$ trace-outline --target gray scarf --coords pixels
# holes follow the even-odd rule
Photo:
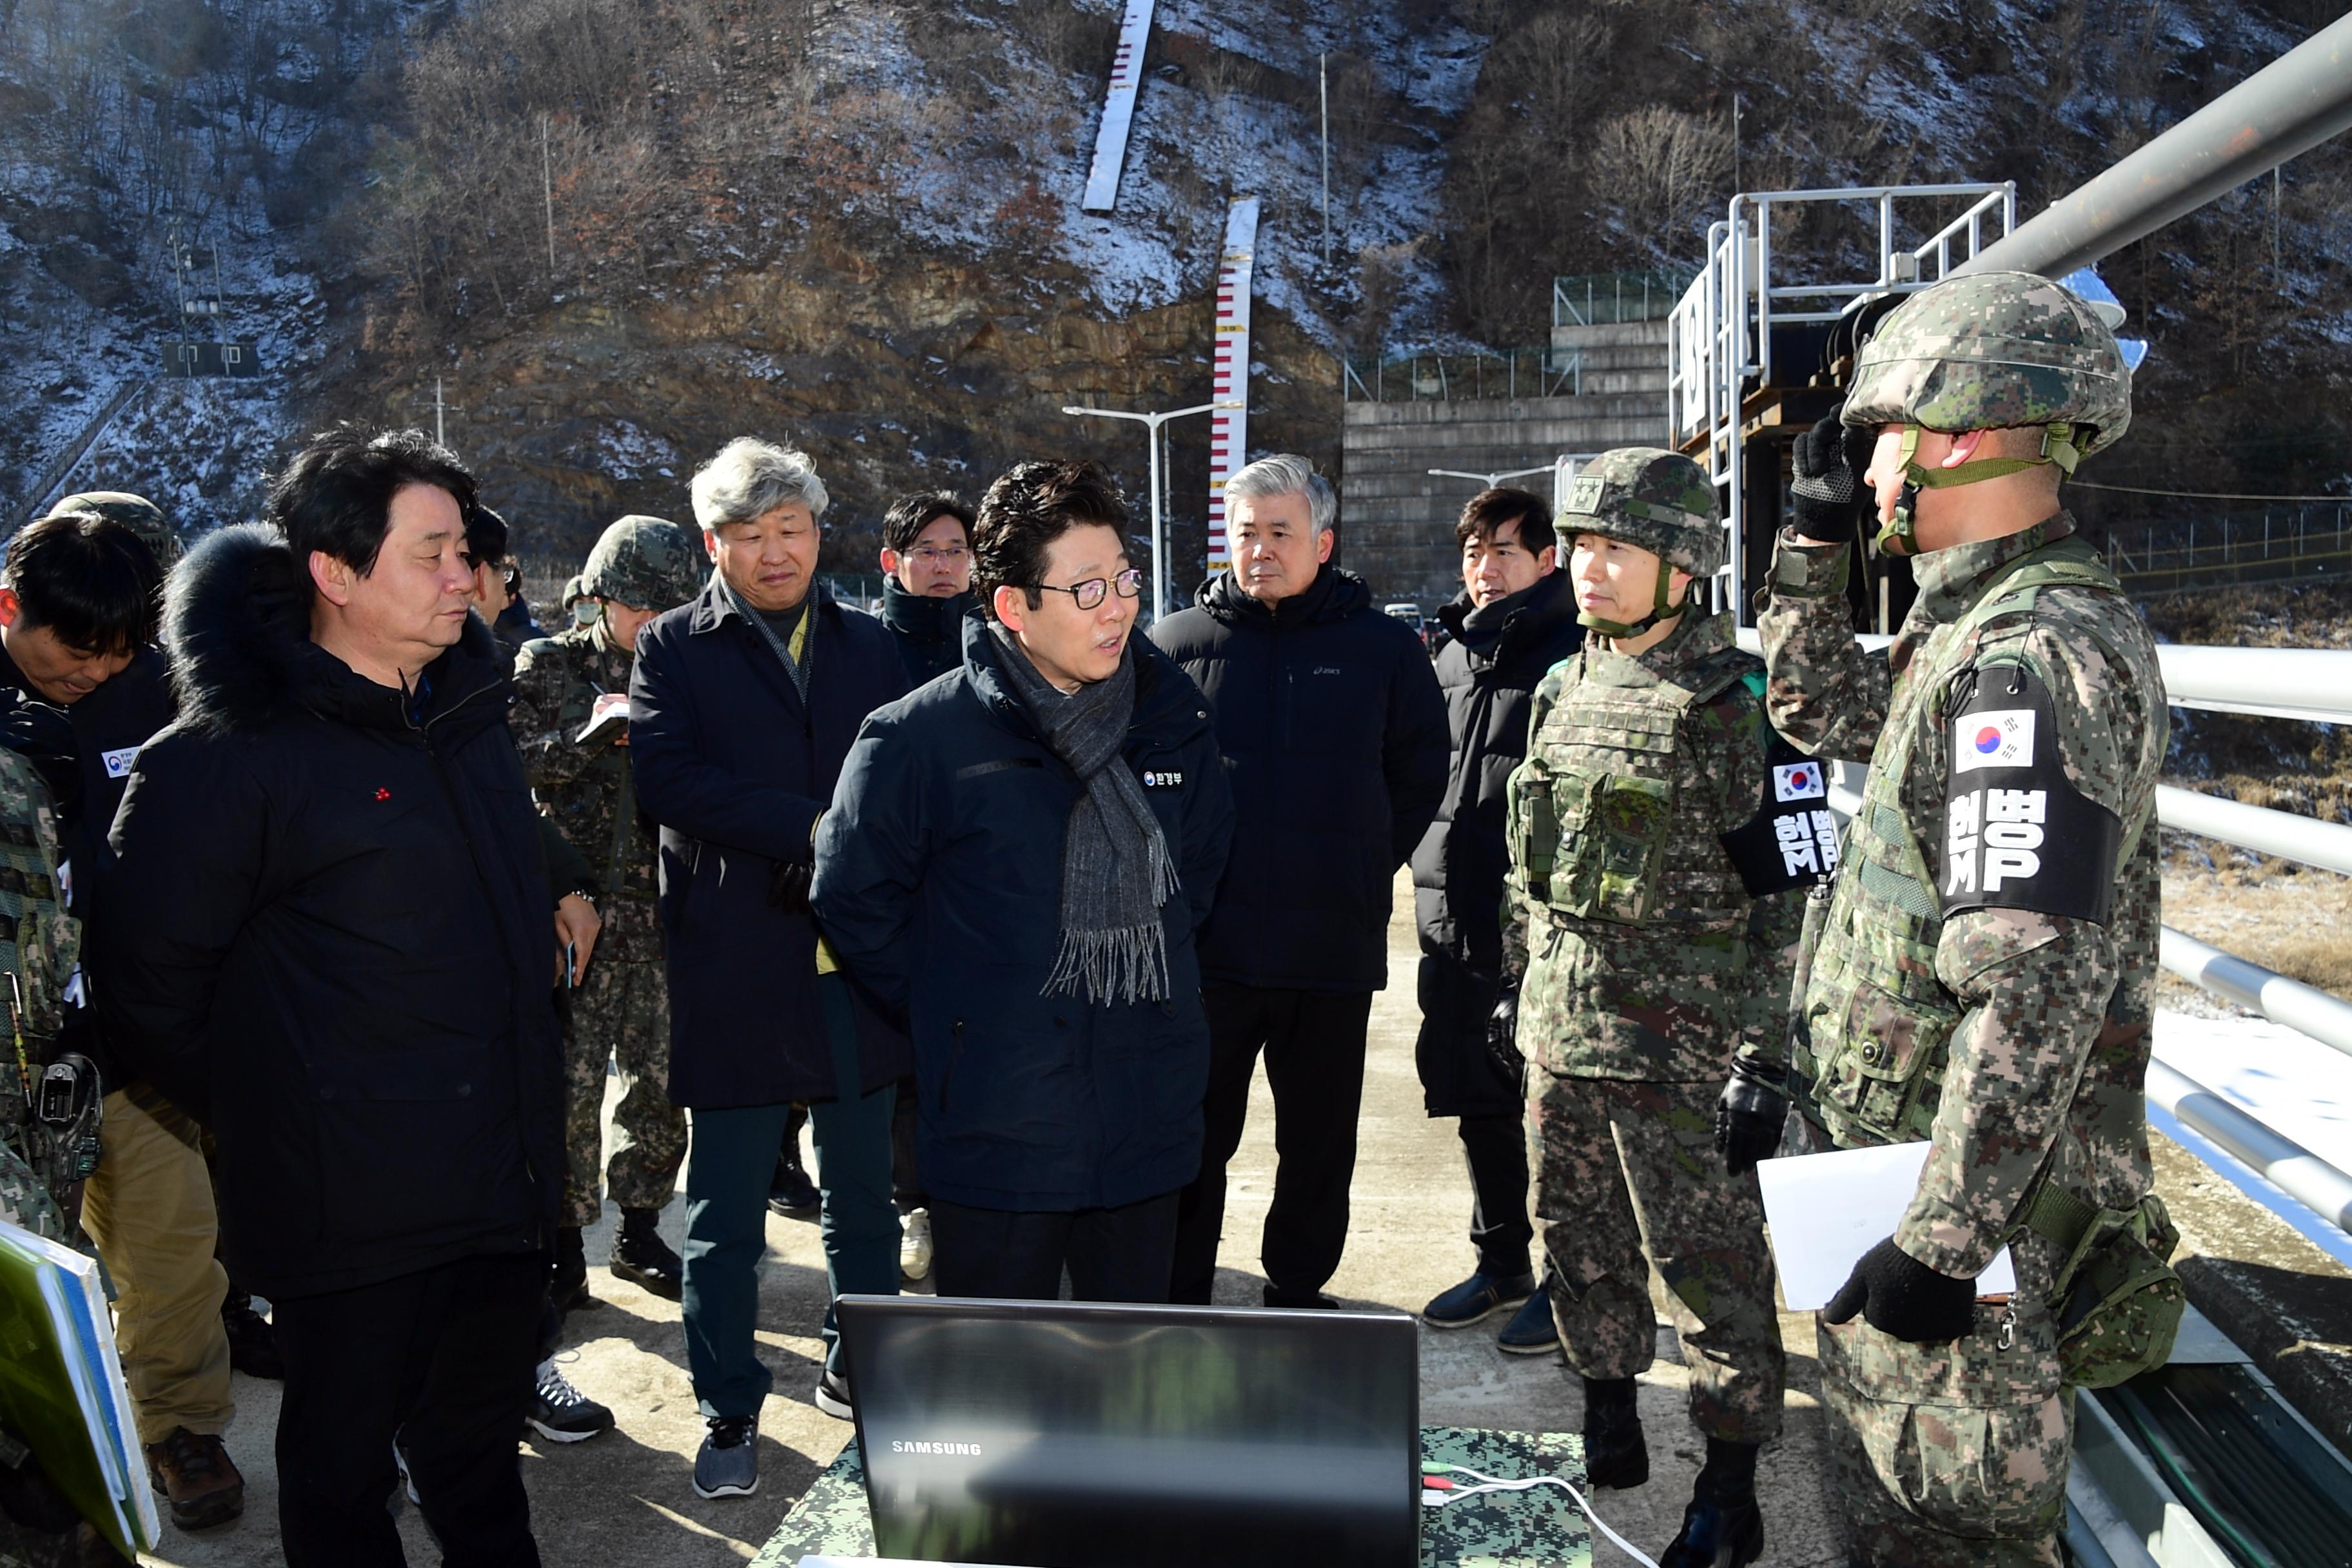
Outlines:
[[[1131,719],[1137,683],[1131,649],[1112,676],[1066,696],[1044,679],[1002,626],[992,625],[1010,681],[1051,748],[1086,786],[1070,810],[1063,849],[1059,952],[1041,994],[1081,991],[1092,1004],[1164,1000],[1169,992],[1164,931],[1158,910],[1180,886],[1160,826],[1131,771],[1118,762]]]
[[[807,658],[798,662],[792,656],[787,637],[780,634],[764,615],[751,606],[719,574],[713,574],[720,593],[735,612],[760,634],[785,668],[804,705],[808,702],[810,676],[807,665],[813,664],[815,628],[812,627],[803,646]],[[818,588],[813,584],[798,608],[802,617],[812,612]]]

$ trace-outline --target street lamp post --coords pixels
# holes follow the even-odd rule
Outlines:
[[[1224,400],[1171,411],[1140,412],[1066,405],[1060,411],[1067,416],[1106,417],[1133,421],[1148,426],[1151,500],[1151,574],[1153,584],[1155,621],[1167,614],[1167,574],[1164,569],[1160,430],[1161,426],[1174,419],[1242,405],[1238,400]]]
[[[1484,488],[1494,489],[1507,479],[1553,472],[1554,465],[1547,464],[1542,466],[1496,473],[1477,472],[1435,468],[1426,470],[1433,477],[1453,477],[1479,481]]]

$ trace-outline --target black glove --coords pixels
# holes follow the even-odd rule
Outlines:
[[[1949,1277],[1913,1259],[1889,1237],[1875,1246],[1860,1259],[1850,1278],[1822,1311],[1823,1320],[1833,1325],[1849,1321],[1859,1310],[1871,1326],[1897,1340],[1914,1343],[1950,1342],[1969,1334],[1974,1325],[1975,1280]]]
[[[1782,1078],[1760,1067],[1737,1061],[1717,1107],[1715,1144],[1726,1159],[1730,1175],[1736,1178],[1750,1173],[1759,1161],[1772,1157],[1779,1147],[1789,1108]]]
[[[0,706],[0,745],[26,758],[42,776],[60,814],[69,813],[78,800],[81,784],[76,739],[67,710],[10,692]]]
[[[814,873],[814,859],[773,862],[772,868],[769,895],[772,905],[788,913],[807,912]]]
[[[1793,450],[1795,475],[1791,487],[1791,521],[1799,536],[1822,542],[1838,542],[1853,536],[1865,506],[1875,498],[1863,478],[1875,446],[1875,435],[1869,430],[1843,426],[1842,404],[1795,441]]]
[[[1486,1047],[1489,1058],[1498,1073],[1513,1083],[1519,1082],[1525,1068],[1525,1058],[1516,1045],[1519,989],[1516,983],[1508,983],[1499,990],[1488,1018],[1486,1029]]]

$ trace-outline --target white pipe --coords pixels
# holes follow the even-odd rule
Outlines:
[[[2352,1005],[2326,992],[2294,980],[2165,926],[2160,934],[2160,962],[2164,967],[2182,978],[2347,1055],[2352,1055]]]
[[[2162,826],[2346,875],[2352,875],[2352,826],[2325,822],[2290,813],[2260,807],[2173,786],[2159,785],[2157,790],[2158,819]]]
[[[2308,1151],[2278,1133],[2162,1061],[2151,1058],[2147,1069],[2146,1096],[2254,1169],[2268,1180],[2340,1228],[2352,1232],[2352,1179]]]
[[[2352,723],[2352,651],[2298,648],[2240,647],[2168,644],[2158,648],[2169,701],[2175,706],[2327,722]]]

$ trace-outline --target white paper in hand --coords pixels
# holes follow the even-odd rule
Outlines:
[[[1789,1310],[1808,1311],[1823,1308],[1847,1280],[1863,1254],[1895,1232],[1913,1199],[1931,1144],[1922,1141],[1762,1161],[1757,1168],[1780,1282]],[[2004,1247],[1977,1281],[1979,1296],[2006,1295],[2017,1288],[2011,1254]]]
[[[625,692],[601,693],[595,698],[590,719],[575,737],[575,743],[583,744],[614,741],[625,734],[630,714],[629,698]]]

